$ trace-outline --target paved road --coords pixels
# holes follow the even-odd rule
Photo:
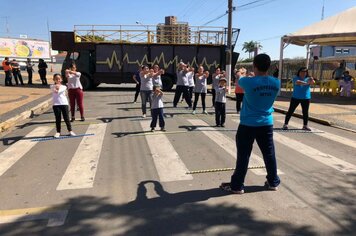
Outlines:
[[[236,155],[234,139],[239,118],[233,111],[233,101],[229,101],[226,128],[214,128],[214,115],[192,114],[181,103],[177,109],[172,108],[172,94],[166,93],[167,133],[150,134],[148,125],[149,119],[140,118],[140,103],[131,104],[133,92],[105,89],[85,93],[86,122],[75,121],[74,132],[88,136],[55,140],[41,140],[54,134],[53,114],[51,110],[21,125],[1,139],[0,148],[0,235],[196,235],[352,235],[356,229],[356,189],[356,162],[355,158],[356,142],[354,133],[311,123],[314,133],[286,132],[275,131],[275,137],[279,171],[282,183],[278,192],[266,191],[263,185],[265,178],[264,169],[249,170],[246,181],[246,193],[242,195],[229,195],[216,188],[223,181],[228,181],[232,172],[222,172],[186,175],[186,171],[217,168],[234,167]],[[261,165],[261,154],[256,145],[251,160],[251,166]],[[281,127],[285,116],[275,113],[276,128]],[[302,120],[293,117],[289,126],[300,127]],[[207,96],[207,104],[210,105],[211,97]]]

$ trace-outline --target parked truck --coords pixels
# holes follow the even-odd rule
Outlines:
[[[184,30],[159,28],[158,26],[139,26],[143,29],[137,28],[138,26],[92,26],[75,26],[74,31],[51,31],[52,45],[52,49],[60,51],[66,51],[67,54],[62,67],[62,75],[69,66],[71,62],[75,62],[78,70],[82,73],[81,79],[84,89],[89,89],[94,88],[102,83],[112,84],[133,83],[132,75],[137,71],[140,65],[150,65],[157,64],[166,71],[162,77],[163,87],[164,91],[171,89],[176,80],[176,72],[178,65],[181,61],[195,67],[199,65],[203,65],[205,69],[212,72],[218,67],[224,68],[226,57],[226,38],[227,32],[226,28],[206,27],[190,27]],[[233,32],[232,49],[237,39],[239,30],[234,28]],[[238,58],[238,53],[232,53],[232,65],[235,65]]]

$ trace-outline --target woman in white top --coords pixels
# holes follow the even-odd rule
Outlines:
[[[66,94],[67,88],[67,87],[61,84],[62,80],[62,76],[58,74],[54,74],[53,78],[54,84],[50,86],[51,92],[52,90],[53,110],[55,115],[56,125],[56,132],[54,136],[55,138],[59,138],[60,137],[61,129],[61,116],[63,113],[63,118],[66,124],[70,136],[75,136],[75,134],[72,130],[72,128],[69,120],[68,101]]]
[[[154,86],[159,84],[160,88],[162,88],[163,84],[162,85],[161,75],[164,74],[164,70],[159,68],[159,67],[156,63],[153,67],[153,73],[154,71],[153,78],[153,84]]]
[[[218,89],[219,85],[219,81],[221,77],[221,70],[220,68],[216,68],[215,72],[212,76],[212,105],[214,108],[215,104],[216,90]]]
[[[150,70],[148,66],[143,66],[143,68],[141,72],[140,71],[141,87],[140,86],[141,103],[142,117],[145,118],[146,116],[146,104],[148,100],[149,102],[151,107],[151,96],[153,88],[153,84],[152,80],[153,74]]]
[[[205,100],[207,91],[207,79],[209,76],[209,72],[207,71],[204,72],[204,70],[203,66],[200,66],[198,69],[198,73],[196,73],[195,78],[196,78],[195,85],[195,97],[193,106],[193,110],[192,114],[194,114],[196,113],[196,109],[199,98],[199,95],[201,95],[203,111],[204,114],[208,114],[206,110]]]
[[[83,88],[81,84],[80,79],[81,73],[77,71],[76,65],[73,62],[70,67],[70,68],[65,71],[65,75],[68,81],[67,85],[68,87],[68,92],[70,103],[71,117],[71,121],[72,123],[75,119],[75,102],[79,108],[80,113],[81,117],[81,121],[85,121],[84,115],[83,96]]]

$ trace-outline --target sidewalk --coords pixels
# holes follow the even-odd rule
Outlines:
[[[353,94],[351,98],[342,97],[338,96],[333,96],[330,94],[326,95],[322,95],[318,92],[313,92],[310,106],[309,111],[309,120],[326,125],[332,126],[352,131],[356,133],[356,96]],[[290,99],[293,92],[287,92],[282,90],[280,94],[277,98],[274,104],[274,108],[276,112],[282,113],[286,113],[289,107]],[[295,116],[302,117],[301,105],[297,107],[295,114]],[[236,95],[232,94],[227,96],[235,100],[235,96]]]
[[[4,73],[1,73],[0,78],[0,133],[5,131],[13,127],[18,123],[37,114],[41,113],[50,106],[51,102],[50,98],[51,98],[49,86],[45,86],[41,85],[41,81],[39,78],[38,74],[34,73],[33,81],[33,85],[27,85],[27,72],[22,72],[22,74],[25,85],[21,86],[4,86]],[[47,80],[50,82],[51,75],[47,75]]]

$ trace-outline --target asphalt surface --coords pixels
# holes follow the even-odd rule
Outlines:
[[[55,134],[52,109],[20,124],[0,139],[0,187],[0,221],[13,222],[0,224],[0,235],[353,235],[356,229],[355,186],[356,180],[355,133],[310,122],[315,133],[285,132],[275,132],[275,146],[282,184],[277,192],[267,191],[264,186],[265,176],[257,171],[249,170],[246,180],[246,193],[242,195],[229,195],[218,188],[221,182],[229,181],[232,172],[219,172],[191,175],[191,180],[178,169],[183,166],[189,171],[231,167],[235,166],[234,141],[239,118],[234,111],[234,101],[228,100],[228,114],[225,128],[212,127],[215,123],[213,114],[203,115],[199,106],[195,116],[180,103],[177,108],[172,108],[173,93],[165,93],[166,133],[150,134],[147,124],[151,118],[141,119],[140,103],[132,104],[133,92],[116,89],[104,88],[85,93],[85,122],[75,121],[72,129],[78,134],[92,133],[91,136],[32,142],[34,138],[50,137]],[[282,127],[284,115],[275,112],[275,128]],[[73,165],[78,169],[69,182],[66,177]],[[292,118],[298,129],[302,121],[297,118]],[[262,157],[255,143],[253,154]],[[207,95],[207,105],[211,106],[211,97]],[[68,134],[63,123],[63,135]],[[77,184],[82,177],[87,182]],[[4,161],[5,154],[9,159]],[[43,134],[39,135],[40,128]]]

